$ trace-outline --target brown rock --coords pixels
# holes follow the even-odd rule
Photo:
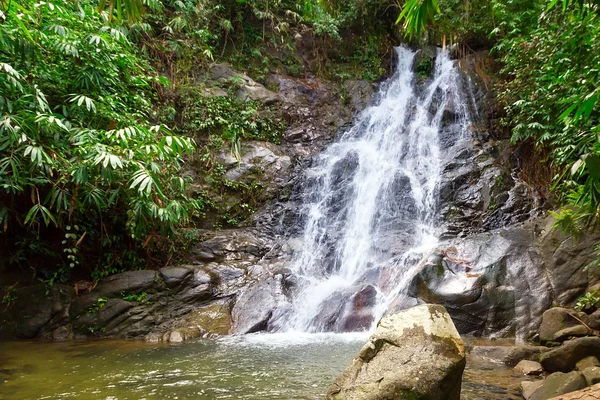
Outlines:
[[[582,373],[589,387],[590,386],[600,383],[600,367],[590,367],[583,370]]]
[[[584,337],[564,342],[563,345],[544,354],[540,357],[540,362],[546,371],[553,372],[557,371],[568,372],[573,370],[578,362],[589,356],[600,357],[600,337]]]
[[[562,337],[564,333],[559,336],[557,336],[557,333],[569,328],[580,326],[583,325],[577,320],[579,319],[585,322],[588,316],[584,313],[560,307],[556,307],[545,311],[542,317],[542,322],[539,329],[540,341],[544,343],[553,341],[557,341],[557,337]],[[587,329],[584,335],[588,333]]]
[[[542,386],[533,393],[529,400],[546,400],[556,396],[585,388],[587,385],[583,376],[580,372],[575,371],[566,373],[557,372],[550,375],[544,380]]]
[[[596,384],[596,385],[580,390],[556,397],[549,399],[552,400],[600,400],[600,384]]]
[[[539,362],[526,360],[522,360],[515,366],[514,371],[522,375],[541,375],[543,372],[543,367]]]
[[[587,368],[592,367],[600,367],[600,362],[597,358],[593,356],[589,356],[576,363],[576,369],[580,371],[582,371]]]
[[[543,380],[540,380],[536,381],[525,381],[521,382],[520,386],[522,395],[524,398],[526,400],[530,399],[534,392],[541,387],[544,381]]]

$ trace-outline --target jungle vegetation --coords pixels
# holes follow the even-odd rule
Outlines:
[[[35,279],[50,283],[78,279],[96,279],[124,270],[166,264],[179,247],[194,240],[195,227],[201,226],[207,214],[217,214],[216,227],[236,225],[251,213],[253,193],[261,187],[239,187],[226,180],[213,155],[223,147],[239,152],[239,141],[252,137],[276,142],[286,122],[263,110],[264,105],[239,101],[233,96],[208,99],[193,92],[194,77],[214,61],[227,62],[262,83],[273,70],[301,77],[307,73],[295,50],[294,33],[309,32],[315,39],[316,74],[328,79],[379,79],[384,73],[385,54],[397,43],[458,45],[467,52],[485,50],[502,65],[496,90],[506,113],[503,121],[516,143],[531,143],[555,175],[551,183],[562,210],[558,221],[573,232],[597,220],[600,203],[600,75],[600,6],[598,0],[404,0],[165,0],[0,0],[0,272],[9,268],[32,269]],[[192,157],[203,161],[206,189],[193,189],[183,166]],[[216,193],[229,190],[244,193],[244,202],[230,208]]]

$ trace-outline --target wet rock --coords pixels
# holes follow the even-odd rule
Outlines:
[[[275,275],[277,276],[257,282],[253,285],[250,285],[238,298],[232,310],[232,326],[231,333],[241,334],[250,333],[267,330],[272,316],[279,303],[285,301],[282,284],[282,275]]]
[[[344,90],[348,93],[349,99],[349,104],[354,113],[358,113],[368,106],[372,101],[375,95],[373,85],[367,81],[363,80],[349,80],[344,82]]]
[[[587,316],[585,313],[579,312],[569,309],[559,307],[555,307],[544,312],[539,330],[540,336],[540,340],[542,343],[550,341],[561,341],[568,338],[569,334],[576,336],[585,336],[590,332],[577,320],[579,319],[585,321],[587,320]],[[578,334],[581,327],[586,331],[581,334]],[[569,328],[576,328],[573,332]]]
[[[383,318],[367,344],[362,349],[352,363],[335,381],[327,392],[326,399],[343,399],[347,400],[370,399],[406,399],[423,398],[459,400],[462,375],[465,364],[465,355],[463,343],[449,315],[443,307],[435,305],[422,305]]]
[[[600,367],[600,362],[597,358],[593,356],[589,356],[584,358],[578,362],[576,364],[576,369],[580,371],[582,371],[587,368],[594,367]]]
[[[514,371],[519,374],[524,375],[533,375],[535,376],[543,374],[543,367],[539,362],[527,360],[522,360],[514,367]]]
[[[572,304],[576,293],[581,294],[600,271],[586,271],[585,267],[593,257],[586,246],[592,246],[595,240],[600,240],[596,234],[582,233],[581,241],[574,241],[556,230],[552,230],[553,218],[540,218],[509,227],[460,238],[446,239],[439,243],[437,251],[444,255],[440,263],[424,263],[417,270],[409,288],[409,294],[418,299],[444,305],[453,318],[460,333],[477,335],[514,336],[528,340],[535,336],[542,321],[542,314],[554,304]],[[571,331],[561,332],[573,336],[583,333],[580,327],[576,332]],[[551,339],[563,326],[552,328]],[[574,318],[573,326],[579,324]]]
[[[352,299],[351,308],[349,314],[344,319],[342,331],[348,332],[352,332],[368,330],[371,326],[373,322],[373,307],[375,307],[377,303],[377,291],[375,287],[371,285],[367,285],[354,295]]]
[[[530,400],[547,400],[556,396],[568,393],[585,388],[587,386],[584,378],[581,373],[577,371],[566,373],[556,372],[548,376],[543,382],[542,386],[533,393],[529,399]]]
[[[413,64],[412,69],[420,78],[425,78],[430,76],[434,69],[437,52],[436,48],[432,46],[426,46],[419,49],[415,55],[413,60]]]
[[[198,303],[212,298],[214,294],[214,286],[210,274],[204,270],[198,269],[193,272],[188,280],[189,284],[185,285],[181,290],[174,294],[174,298],[181,303]]]
[[[54,340],[61,341],[69,339],[72,337],[72,333],[69,325],[64,325],[66,326],[60,326],[53,331],[51,333],[50,338]]]
[[[563,345],[546,353],[541,356],[540,361],[545,370],[552,372],[557,371],[568,372],[574,369],[579,361],[589,356],[600,357],[600,337],[585,337],[564,342]]]
[[[521,382],[520,387],[522,395],[523,396],[525,400],[529,400],[532,396],[534,392],[542,386],[544,381],[542,380],[538,380],[540,381],[525,381]]]

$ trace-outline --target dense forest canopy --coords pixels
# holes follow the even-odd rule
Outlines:
[[[152,264],[165,265],[179,248],[194,240],[194,230],[208,213],[218,215],[214,227],[233,226],[249,216],[261,185],[241,186],[226,180],[213,154],[224,147],[239,155],[241,141],[251,138],[277,142],[286,123],[275,110],[256,102],[242,102],[232,94],[209,98],[195,91],[195,77],[213,62],[225,62],[262,83],[271,71],[304,78],[308,68],[296,54],[295,34],[309,32],[315,40],[315,74],[330,80],[360,79],[377,80],[384,74],[385,55],[391,46],[407,40],[413,45],[457,45],[465,52],[487,50],[501,65],[494,88],[505,109],[504,124],[511,130],[513,142],[535,144],[539,158],[556,174],[551,182],[560,205],[559,223],[573,232],[596,220],[600,203],[600,6],[598,1],[484,0],[359,0],[355,1],[219,0],[157,0],[71,1],[1,0],[0,9],[0,269],[33,267],[36,278],[50,283],[78,278],[95,279],[126,269],[145,268]],[[187,159],[200,160],[203,187],[193,187],[182,166]],[[234,206],[225,205],[228,191],[242,193],[244,201]]]

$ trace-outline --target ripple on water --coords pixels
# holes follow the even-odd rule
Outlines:
[[[142,399],[146,398],[175,399],[193,398],[202,400],[223,399],[256,400],[294,399],[303,400],[321,399],[332,381],[349,363],[368,338],[368,333],[334,334],[281,333],[277,334],[259,334],[221,338],[216,340],[201,340],[173,345],[151,344],[134,341],[106,341],[51,343],[39,342],[22,342],[0,343],[0,352],[3,356],[0,367],[0,400],[30,399]],[[514,375],[510,368],[484,360],[469,357],[464,377],[462,399],[467,400],[485,400],[518,399],[518,384],[525,378]]]

